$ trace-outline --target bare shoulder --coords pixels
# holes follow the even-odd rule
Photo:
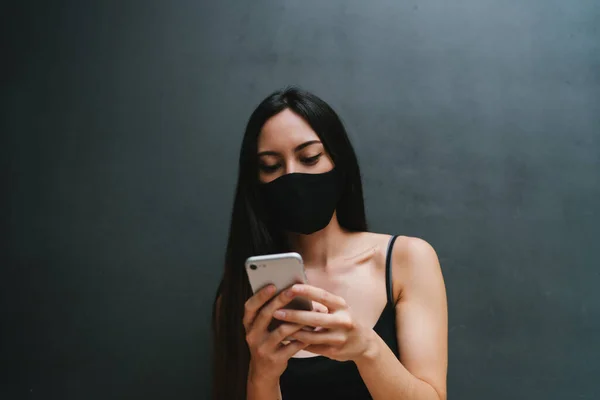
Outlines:
[[[424,291],[439,291],[444,289],[441,268],[437,254],[433,246],[428,242],[422,238],[399,235],[397,238],[392,250],[392,271],[394,294],[395,299],[398,301],[416,290],[422,293]]]
[[[393,251],[394,259],[398,261],[398,264],[401,264],[407,267],[414,267],[425,264],[429,265],[432,268],[439,268],[439,261],[435,250],[432,245],[423,239],[417,237],[399,236]]]
[[[396,303],[396,331],[400,353],[400,361],[413,375],[430,384],[439,395],[435,398],[446,399],[447,354],[448,314],[445,284],[437,254],[432,245],[422,239],[414,237],[399,236],[393,250],[393,285],[400,287]]]
[[[393,276],[400,277],[414,269],[421,271],[425,270],[436,271],[441,269],[436,251],[432,245],[422,238],[400,235],[396,235],[397,238],[392,249],[392,260]],[[357,234],[358,240],[364,245],[359,248],[365,247],[370,248],[379,248],[382,262],[384,260],[387,252],[388,244],[393,235],[381,233],[367,232],[362,232]]]
[[[405,265],[434,259],[437,260],[437,256],[435,250],[428,242],[421,238],[399,235],[395,235],[397,238],[394,244],[392,254],[394,265]],[[364,244],[358,248],[366,247],[370,248],[375,247],[379,247],[383,256],[387,251],[388,244],[393,235],[383,233],[367,232],[361,232],[355,234],[358,242]]]
[[[401,235],[395,235],[397,237],[393,252],[395,258],[397,254],[399,257],[429,256],[436,256],[436,253],[433,247],[428,242],[421,238]],[[387,244],[393,235],[384,233],[366,232],[355,233],[359,239],[364,242],[370,243]]]

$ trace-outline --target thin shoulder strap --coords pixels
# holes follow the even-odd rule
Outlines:
[[[394,307],[395,303],[393,294],[392,275],[392,269],[391,265],[392,259],[392,251],[394,243],[398,236],[393,235],[390,239],[388,244],[386,258],[386,287],[388,303]]]

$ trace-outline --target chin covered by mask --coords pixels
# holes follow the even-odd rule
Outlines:
[[[329,224],[341,196],[342,188],[342,180],[339,172],[334,167],[331,171],[319,174],[297,173],[286,174],[268,183],[260,184],[260,195],[272,223],[282,230],[304,234],[311,234],[324,228]]]

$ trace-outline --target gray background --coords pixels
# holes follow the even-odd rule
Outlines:
[[[368,215],[373,231],[420,236],[434,245],[440,257],[449,293],[449,399],[600,399],[600,305],[598,260],[593,248],[600,234],[600,2],[596,1],[508,1],[474,0],[411,2],[389,1],[98,1],[24,2],[3,12],[2,119],[2,169],[6,179],[2,224],[1,288],[2,320],[0,395],[3,399],[206,399],[209,386],[209,319],[212,297],[221,272],[242,132],[253,107],[270,91],[295,83],[321,96],[337,110],[347,126],[362,166]]]

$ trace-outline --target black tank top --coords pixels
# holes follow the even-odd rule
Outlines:
[[[286,369],[280,378],[280,384],[283,400],[319,400],[323,399],[366,400],[372,398],[358,371],[354,361],[339,362],[323,356],[314,356],[305,358],[291,358]],[[375,326],[374,330],[390,348],[398,358],[399,354],[396,332],[395,302],[393,297],[391,269],[391,251],[397,236],[392,236],[388,245],[386,257],[386,281],[387,303]]]

